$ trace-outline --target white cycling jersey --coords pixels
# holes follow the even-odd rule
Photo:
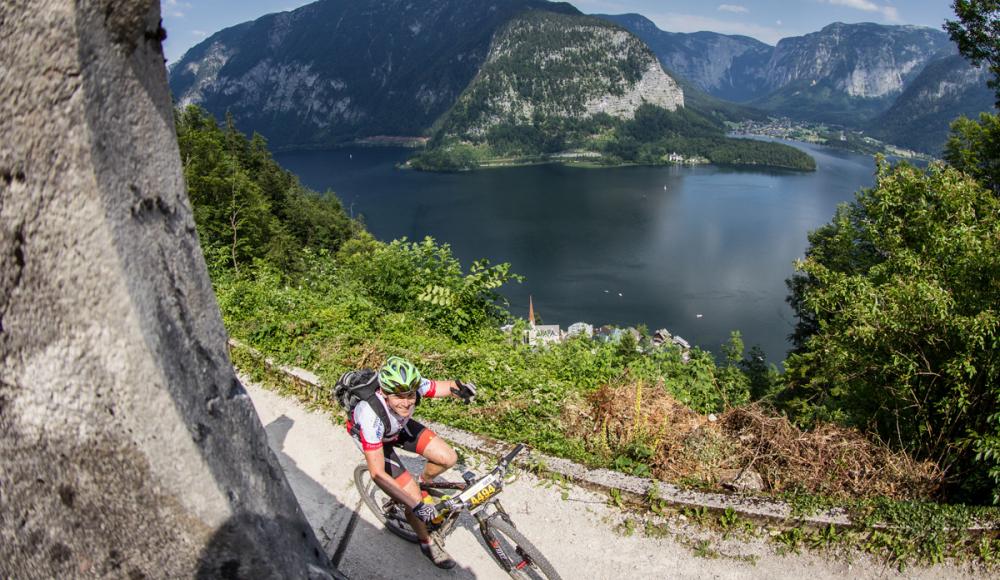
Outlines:
[[[399,416],[389,407],[380,393],[376,393],[376,397],[383,406],[389,419],[390,425],[384,426],[376,411],[371,407],[367,401],[361,401],[355,407],[351,417],[351,422],[358,427],[358,436],[362,449],[366,451],[379,449],[386,443],[390,443],[396,440],[410,418],[404,418]],[[423,377],[418,391],[421,397],[433,397],[436,390],[436,383]],[[347,427],[351,431],[351,424]]]

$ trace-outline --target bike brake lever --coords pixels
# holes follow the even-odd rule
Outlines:
[[[458,498],[450,498],[443,501],[438,509],[438,513],[442,513],[450,511],[454,511],[460,507],[462,503]]]

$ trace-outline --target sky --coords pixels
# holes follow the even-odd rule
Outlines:
[[[952,0],[569,0],[581,11],[588,14],[612,14],[639,13],[653,21],[660,29],[671,32],[693,32],[705,30],[726,34],[746,35],[772,45],[782,38],[802,35],[817,31],[832,22],[872,22],[891,25],[906,24],[927,26],[940,29],[946,19],[953,19]],[[160,0],[163,19],[168,35],[163,47],[169,64],[179,60],[187,50],[217,31],[271,13],[292,10],[315,0]]]

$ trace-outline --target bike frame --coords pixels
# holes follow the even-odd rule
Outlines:
[[[506,456],[498,464],[488,475],[478,478],[469,473],[463,474],[464,482],[447,482],[421,483],[420,488],[431,495],[440,496],[440,490],[461,490],[460,494],[449,501],[462,503],[460,508],[444,506],[447,511],[445,520],[439,524],[428,526],[429,530],[437,533],[442,540],[453,530],[461,511],[468,511],[477,521],[481,535],[507,573],[525,566],[528,562],[522,561],[519,566],[515,564],[502,548],[500,542],[490,528],[490,521],[498,516],[512,527],[516,527],[509,515],[499,501],[499,494],[505,485],[504,476],[509,465],[524,448],[524,444],[519,444]],[[477,502],[477,495],[488,491],[489,495]],[[488,481],[487,485],[480,488],[483,481]],[[492,514],[486,509],[492,506]],[[490,486],[496,487],[490,492]]]
[[[506,485],[507,470],[514,459],[524,448],[523,444],[517,446],[499,461],[497,465],[482,477],[468,471],[463,473],[461,482],[436,481],[429,483],[419,483],[420,488],[430,495],[442,500],[435,505],[437,523],[427,523],[427,528],[436,542],[443,546],[446,538],[455,528],[462,512],[469,512],[477,521],[480,533],[489,551],[500,567],[513,577],[521,579],[523,569],[530,566],[549,579],[558,580],[559,575],[541,552],[519,532],[511,517],[499,501],[500,493]],[[356,466],[354,477],[355,483],[365,502],[390,531],[411,542],[417,542],[417,537],[405,518],[405,506],[390,497],[376,498],[371,491],[378,487],[370,477],[366,463]],[[454,496],[444,497],[448,491],[458,491]]]

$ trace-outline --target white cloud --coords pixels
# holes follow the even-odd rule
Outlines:
[[[662,13],[658,14],[646,14],[661,30],[672,32],[687,32],[710,31],[724,34],[749,36],[766,43],[774,45],[781,39],[792,34],[774,27],[764,26],[742,21],[731,21],[688,14],[670,13]]]
[[[847,7],[867,12],[877,12],[890,21],[899,21],[899,16],[897,8],[887,5],[880,5],[870,0],[825,0],[828,4]]]
[[[192,7],[191,3],[178,0],[164,0],[162,6],[164,11],[170,16],[176,18],[184,18],[186,10]]]
[[[191,35],[196,37],[199,38],[204,38],[208,36],[208,32],[201,30],[191,30]]]
[[[718,6],[717,10],[720,11],[736,13],[749,13],[749,9],[744,6],[740,5],[722,4]]]

